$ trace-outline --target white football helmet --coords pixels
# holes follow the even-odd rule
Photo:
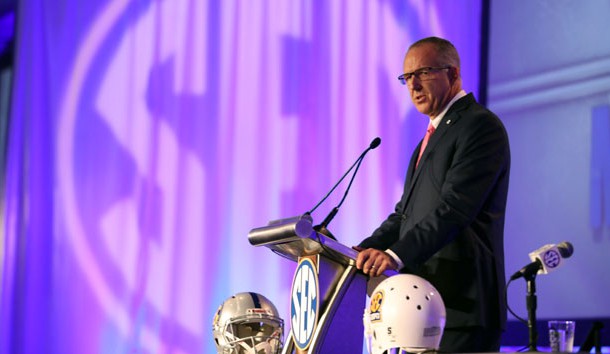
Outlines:
[[[224,301],[217,311],[213,321],[213,334],[218,353],[227,354],[231,353],[258,354],[277,354],[281,352],[283,345],[283,334],[284,324],[272,302],[262,295],[252,292],[242,292],[234,295]]]
[[[443,300],[437,290],[426,280],[418,276],[407,274],[399,274],[389,277],[378,284],[371,297],[370,306],[365,310],[363,318],[368,351],[370,354],[393,353],[414,353],[438,350],[441,338],[444,330],[446,318],[446,312]]]

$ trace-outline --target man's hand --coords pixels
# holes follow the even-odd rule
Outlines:
[[[373,278],[380,275],[387,269],[396,270],[398,266],[395,260],[387,253],[381,250],[371,248],[365,249],[357,246],[351,247],[359,252],[356,261],[356,267]]]

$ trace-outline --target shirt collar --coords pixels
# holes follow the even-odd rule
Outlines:
[[[466,96],[466,92],[464,90],[460,90],[447,105],[444,109],[440,114],[433,118],[430,118],[430,122],[434,127],[436,129],[440,123],[444,116],[452,105],[458,100],[463,97]]]

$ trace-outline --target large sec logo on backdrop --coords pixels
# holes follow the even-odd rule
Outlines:
[[[96,11],[80,42],[76,44],[74,61],[66,72],[67,81],[59,111],[57,133],[57,167],[59,224],[74,255],[97,303],[106,316],[95,323],[104,334],[100,346],[111,345],[115,352],[137,348],[147,352],[181,351],[188,352],[200,351],[201,345],[212,345],[203,334],[208,330],[200,318],[208,314],[205,304],[211,303],[199,273],[207,240],[200,236],[215,226],[200,216],[215,213],[201,195],[215,201],[216,186],[208,176],[213,163],[184,131],[197,133],[201,131],[199,120],[188,121],[158,108],[153,98],[162,97],[168,105],[177,106],[189,102],[198,107],[207,104],[206,26],[190,25],[175,13],[186,14],[196,24],[207,18],[207,3],[178,0],[170,2],[110,0]],[[174,38],[172,32],[178,29],[189,32],[189,41],[161,40],[157,38]],[[206,129],[214,132],[217,122],[209,116],[205,121]],[[177,182],[178,163],[187,173]],[[195,211],[183,212],[178,219],[172,210]],[[156,26],[159,22],[177,25]],[[189,129],[180,130],[176,122]]]

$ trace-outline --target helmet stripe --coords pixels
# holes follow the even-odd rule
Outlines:
[[[248,293],[251,295],[253,303],[254,303],[255,308],[262,308],[261,304],[260,299],[257,293],[252,292]]]

